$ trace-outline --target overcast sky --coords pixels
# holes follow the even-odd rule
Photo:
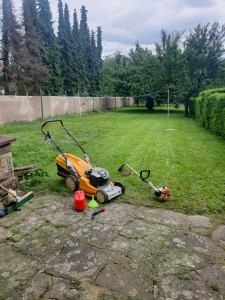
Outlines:
[[[101,26],[103,35],[103,55],[112,54],[119,51],[126,55],[135,44],[139,40],[139,44],[154,51],[154,43],[160,41],[161,29],[165,29],[167,32],[180,31],[186,30],[186,36],[188,32],[199,24],[204,25],[218,21],[221,25],[225,23],[225,0],[107,0],[63,0],[63,4],[67,3],[69,8],[72,23],[72,17],[74,9],[77,9],[78,21],[80,20],[80,8],[84,4],[88,12],[87,14],[89,29],[96,31],[97,26]],[[56,33],[57,31],[58,9],[58,0],[49,0],[53,17]],[[17,10],[21,5],[21,1],[14,0],[14,4]]]

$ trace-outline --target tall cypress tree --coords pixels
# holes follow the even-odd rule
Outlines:
[[[52,14],[50,10],[49,0],[38,0],[38,7],[39,25],[37,31],[39,36],[40,44],[40,51],[42,58],[43,65],[47,67],[50,75],[50,80],[46,83],[45,88],[46,92],[48,92],[52,95],[61,95],[63,92],[63,82],[61,77],[60,60],[60,53],[57,44],[57,40],[53,28]]]
[[[91,34],[90,50],[89,67],[90,81],[90,85],[91,91],[97,91],[97,84],[98,80],[97,75],[97,51],[96,47],[95,34],[93,30],[92,29]]]
[[[46,68],[42,64],[40,56],[39,41],[30,14],[28,2],[30,0],[23,0],[23,17],[24,35],[23,40],[24,38],[24,48],[25,60],[21,61],[22,67],[25,75],[24,79],[24,83],[26,87],[26,91],[31,95],[36,95],[40,93],[40,89],[45,82],[49,79],[49,74]]]
[[[65,92],[69,95],[73,95],[74,93],[73,81],[74,81],[73,65],[72,52],[72,37],[69,12],[67,3],[66,5],[65,3],[64,12],[62,2],[63,1],[59,0],[58,5],[59,12],[58,33],[58,42],[61,55],[61,70],[63,79],[63,83]]]
[[[32,22],[36,30],[36,33],[39,26],[39,21],[37,7],[37,1],[35,0],[27,0],[27,4],[29,12],[30,18],[30,19]]]
[[[84,77],[86,89],[89,90],[90,86],[91,76],[90,72],[91,64],[91,54],[90,47],[91,49],[90,40],[90,32],[87,23],[87,11],[84,5],[82,5],[81,10],[80,30],[80,34],[82,50],[83,50],[85,60],[84,63],[84,71],[85,79]]]
[[[60,48],[62,45],[63,38],[64,34],[64,20],[63,9],[63,5],[62,0],[58,0],[58,43]]]
[[[98,28],[97,26],[97,37],[96,54],[96,59],[95,57],[96,65],[96,91],[99,92],[100,88],[101,72],[103,64],[102,55],[102,48],[103,50],[102,43],[102,33],[100,25]]]
[[[97,69],[99,70],[101,69],[103,64],[102,57],[102,49],[103,51],[102,42],[102,33],[101,28],[99,25],[97,28],[97,44],[96,55],[97,65]]]
[[[74,82],[74,86],[75,92],[77,91],[81,91],[85,89],[84,80],[85,79],[84,72],[84,57],[81,44],[80,33],[78,23],[76,10],[74,10],[73,17],[72,37],[73,47],[72,51],[73,59],[73,71],[75,74]]]
[[[18,94],[23,95],[25,90],[25,86],[24,79],[26,76],[24,71],[22,62],[26,60],[26,55],[24,50],[24,46],[23,37],[21,33],[21,26],[18,22],[15,16],[14,11],[13,5],[11,0],[3,0],[2,5],[3,13],[2,36],[2,58],[4,66],[3,71],[3,84],[6,94]]]
[[[11,0],[3,0],[2,3],[2,41],[1,39],[2,45],[2,51],[3,71],[3,83],[4,89],[6,94],[9,94],[9,87],[10,83],[9,74],[9,67],[10,61],[9,63],[10,46],[9,35],[10,27],[10,23],[13,18],[13,6]]]

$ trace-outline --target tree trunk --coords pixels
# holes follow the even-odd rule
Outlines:
[[[185,99],[184,103],[185,109],[184,116],[187,117],[188,117],[188,110],[189,102],[189,98]]]

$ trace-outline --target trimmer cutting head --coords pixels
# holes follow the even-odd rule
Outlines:
[[[126,164],[121,165],[118,169],[119,172],[121,172],[122,176],[129,176],[131,174],[131,170],[128,170],[125,168]]]

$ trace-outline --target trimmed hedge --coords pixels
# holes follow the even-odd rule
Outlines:
[[[215,134],[224,138],[225,138],[225,88],[221,88],[219,89],[207,90],[200,93],[198,97],[193,99],[190,99],[189,104],[189,108],[190,112],[193,116],[201,125]]]

